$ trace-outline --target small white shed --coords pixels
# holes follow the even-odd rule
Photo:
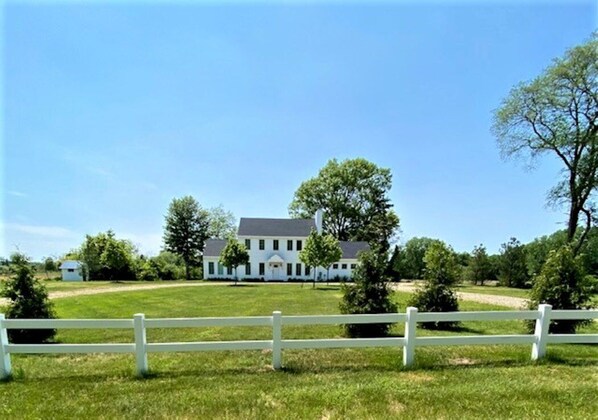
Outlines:
[[[70,260],[65,260],[59,267],[61,271],[63,281],[83,281],[84,279],[83,269],[83,265],[80,261]]]

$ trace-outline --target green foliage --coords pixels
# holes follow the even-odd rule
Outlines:
[[[313,228],[308,237],[302,250],[300,251],[299,256],[300,261],[306,265],[314,268],[313,287],[315,287],[316,273],[316,268],[319,267],[329,268],[334,263],[340,260],[342,253],[339,242],[335,237],[329,234],[325,235],[317,233]]]
[[[13,275],[3,286],[1,295],[9,300],[9,304],[5,314],[8,319],[50,319],[55,317],[52,303],[48,300],[48,293],[43,284],[36,280],[28,259],[23,254],[12,254],[10,270]],[[8,333],[10,341],[14,343],[44,343],[53,339],[56,333],[55,329],[9,329]]]
[[[124,280],[136,278],[135,255],[135,249],[130,241],[116,239],[113,231],[109,230],[105,233],[100,233],[96,236],[86,235],[86,238],[79,251],[73,255],[71,253],[71,258],[82,260],[88,272],[89,278],[93,280]]]
[[[526,259],[526,247],[519,242],[516,238],[511,238],[510,241],[501,245],[499,264],[499,278],[500,284],[507,287],[526,288],[530,286],[530,279],[527,268]]]
[[[398,282],[402,279],[403,273],[403,263],[402,265],[403,256],[402,252],[403,252],[402,248],[397,245],[395,245],[390,259],[387,266],[387,275],[390,277],[391,281]]]
[[[439,243],[439,240],[425,237],[414,237],[407,241],[405,245],[402,249],[402,255],[399,261],[399,271],[401,274],[403,279],[422,279],[424,276],[424,271],[425,267],[424,256],[428,248],[434,243]]]
[[[335,159],[329,161],[325,167],[321,169],[317,176],[302,183],[295,193],[293,200],[289,207],[289,211],[292,217],[301,218],[311,218],[319,208],[324,210],[323,228],[325,232],[332,235],[339,240],[368,241],[371,246],[386,251],[399,226],[399,221],[388,196],[392,183],[392,177],[389,169],[379,167],[373,163],[361,158],[339,161]]]
[[[43,268],[45,272],[57,271],[58,270],[58,266],[56,262],[53,258],[49,257],[48,257],[44,259],[43,264]]]
[[[359,254],[359,263],[353,274],[354,284],[342,283],[343,298],[339,305],[342,314],[372,314],[397,312],[397,306],[391,299],[391,291],[387,283],[391,280],[387,275],[387,262],[385,256],[369,251]],[[388,335],[392,324],[345,324],[345,334],[350,337],[379,337]]]
[[[227,242],[226,246],[224,248],[221,252],[219,260],[221,264],[227,267],[234,268],[235,272],[235,285],[238,279],[237,270],[238,265],[246,265],[249,261],[249,255],[245,245],[241,244],[235,239],[230,238]]]
[[[584,273],[580,256],[575,256],[570,246],[565,246],[556,251],[550,251],[548,258],[540,273],[536,278],[530,294],[529,309],[537,309],[538,305],[543,303],[552,305],[552,309],[589,309],[591,300],[590,285]],[[569,334],[574,333],[576,329],[584,321],[576,320],[557,320],[551,322],[549,329],[551,333]]]
[[[466,279],[474,284],[484,285],[484,281],[488,279],[491,273],[491,263],[484,246],[480,244],[473,249],[469,263],[466,270]]]
[[[185,278],[185,267],[183,259],[179,256],[173,253],[166,251],[162,251],[159,255],[148,259],[140,259],[140,267],[138,277],[139,279],[148,281],[159,280],[175,280]],[[199,278],[195,276],[191,276],[194,278]]]
[[[204,210],[194,198],[190,196],[186,196],[179,199],[176,198],[172,200],[165,217],[164,238],[165,250],[169,251],[181,256],[185,264],[186,275],[186,279],[191,279],[191,268],[200,264],[201,258],[206,239],[208,239],[209,217],[208,212]]]
[[[452,248],[441,242],[437,242],[430,245],[424,256],[424,260],[426,265],[425,272],[425,277],[426,281],[425,285],[417,290],[410,300],[409,305],[416,307],[422,312],[444,312],[459,311],[456,293],[450,288],[457,280],[459,276],[459,269],[456,256]],[[432,322],[420,324],[422,328],[435,329],[451,329],[458,326],[459,322]]]
[[[223,206],[221,205],[207,210],[208,226],[208,238],[217,238],[224,239],[234,237],[237,231],[236,220],[232,212],[225,210]]]
[[[496,112],[493,129],[504,157],[528,155],[532,158],[547,154],[557,158],[562,165],[562,177],[548,194],[548,203],[555,206],[567,205],[569,210],[567,232],[567,242],[572,243],[581,218],[585,218],[585,232],[574,242],[573,251],[577,254],[587,237],[590,227],[595,221],[595,208],[591,198],[598,186],[598,143],[597,138],[598,110],[598,32],[588,42],[567,51],[564,58],[557,59],[539,76],[530,82],[520,84],[512,90]]]

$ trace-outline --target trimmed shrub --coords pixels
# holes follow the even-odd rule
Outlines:
[[[48,293],[44,285],[39,281],[35,279],[34,272],[29,263],[28,259],[20,254],[13,254],[12,259],[11,271],[14,276],[6,282],[0,294],[10,300],[5,316],[9,319],[52,319],[56,317],[54,312],[52,303],[48,300]],[[56,333],[56,329],[9,329],[8,334],[10,342],[32,344],[43,343],[51,341],[54,337]]]
[[[342,283],[343,298],[339,305],[342,314],[372,314],[397,312],[397,305],[390,300],[391,291],[388,287],[389,278],[386,273],[387,269],[387,263],[385,257],[370,251],[359,254],[360,262],[353,274],[354,284]],[[350,337],[380,337],[388,335],[392,324],[382,323],[378,324],[345,324],[345,334]]]
[[[591,298],[591,285],[584,273],[581,255],[576,257],[569,246],[565,246],[556,251],[550,251],[547,259],[539,274],[535,279],[530,295],[529,308],[535,310],[539,304],[551,304],[553,309],[589,309]],[[567,334],[574,333],[577,327],[587,322],[582,320],[556,320],[551,322],[549,329],[550,333]],[[529,329],[533,329],[532,322]]]

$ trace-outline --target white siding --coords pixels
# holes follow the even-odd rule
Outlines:
[[[70,269],[74,271],[69,271],[69,269],[63,268],[61,271],[62,275],[62,280],[65,281],[83,281],[82,268]]]

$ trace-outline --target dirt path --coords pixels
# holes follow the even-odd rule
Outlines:
[[[50,292],[48,296],[52,299],[57,299],[69,297],[92,295],[117,292],[124,292],[144,290],[149,290],[178,287],[194,287],[217,286],[226,286],[234,283],[228,282],[217,282],[211,283],[206,282],[202,283],[186,283],[164,284],[142,285],[134,285],[107,287],[103,287],[65,291]],[[496,305],[519,309],[523,308],[526,300],[522,298],[475,293],[461,292],[457,292],[458,297],[463,300]],[[408,292],[413,292],[416,287],[414,284],[406,283],[399,283],[392,286],[394,290]],[[8,304],[7,299],[0,299],[0,305]],[[263,285],[272,284],[282,284],[280,283],[266,283]],[[292,283],[281,283],[284,284],[294,284]]]
[[[526,301],[524,298],[505,296],[485,294],[465,292],[456,292],[459,298],[466,301],[471,301],[488,304],[503,306],[518,309],[524,308]],[[393,285],[393,289],[398,291],[411,292],[415,291],[416,285],[408,283],[400,283]]]

